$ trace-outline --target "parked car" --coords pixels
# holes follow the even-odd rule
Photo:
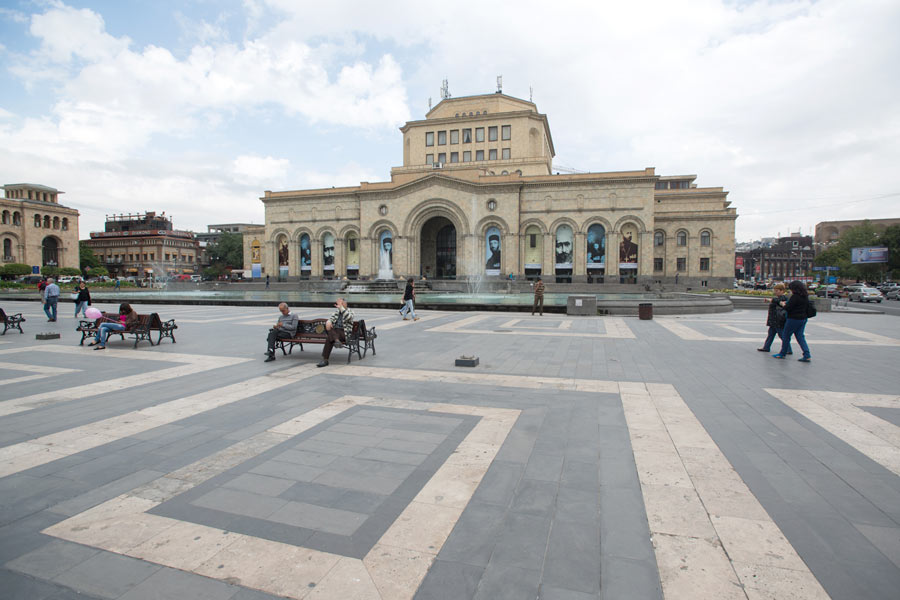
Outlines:
[[[885,298],[887,299],[896,300],[900,300],[900,287],[896,287],[886,293]]]
[[[869,302],[874,301],[881,303],[883,299],[881,292],[874,288],[868,287],[859,287],[849,293],[849,301]]]
[[[58,283],[70,283],[74,281],[74,277],[72,276],[60,276],[58,279]]]
[[[195,274],[190,276],[190,281],[199,283],[202,280],[202,276],[198,274]]]
[[[20,283],[31,284],[36,284],[43,280],[43,276],[34,274],[28,275],[23,276],[16,280],[16,281]]]
[[[829,284],[825,286],[820,286],[815,290],[816,296],[821,297],[837,297],[839,294],[838,286],[835,284]]]

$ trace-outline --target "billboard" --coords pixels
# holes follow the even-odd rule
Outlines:
[[[888,247],[858,247],[856,248],[851,248],[851,260],[852,264],[863,264],[884,263],[888,262]]]

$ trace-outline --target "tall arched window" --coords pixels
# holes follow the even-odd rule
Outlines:
[[[51,229],[51,218],[48,214],[43,217],[43,227],[47,229]]]
[[[17,211],[16,210],[13,214],[13,225],[16,226],[21,226],[22,224],[21,214]]]
[[[12,260],[12,242],[9,238],[5,238],[3,242],[3,254],[4,260]]]
[[[711,235],[709,231],[702,231],[700,235],[700,246],[711,246]]]
[[[62,221],[61,228],[63,231],[67,231],[68,229],[68,220],[67,218],[63,218]]]
[[[10,213],[7,209],[2,212],[2,224],[9,224],[10,220]]]
[[[665,243],[665,235],[662,231],[658,231],[654,233],[654,246],[663,246]]]
[[[34,227],[39,228],[41,227],[41,217],[39,214],[35,214],[34,217]]]
[[[52,223],[53,230],[54,229],[59,229],[60,227],[60,218],[58,217],[54,217]]]
[[[687,233],[684,231],[679,231],[677,234],[677,245],[680,246],[686,246],[687,244]]]

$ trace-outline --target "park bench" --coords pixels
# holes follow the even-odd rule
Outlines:
[[[175,343],[174,331],[177,327],[174,318],[163,322],[156,313],[141,315],[140,313],[138,322],[128,329],[121,331],[111,331],[110,335],[119,335],[123,341],[126,335],[133,335],[135,339],[134,348],[141,340],[148,340],[152,347],[154,343],[151,336],[153,332],[158,332],[157,346],[163,338],[168,336]],[[118,313],[108,313],[104,312],[101,318],[94,320],[81,320],[75,331],[82,332],[81,346],[87,337],[95,335],[101,323],[105,321],[118,322],[119,317]]]
[[[20,333],[24,333],[21,327],[21,323],[27,320],[19,313],[8,315],[0,307],[0,320],[4,324],[3,334],[4,336],[8,329],[18,329]]]
[[[275,347],[281,349],[284,355],[290,354],[295,345],[299,345],[302,352],[304,344],[324,344],[327,340],[325,325],[327,319],[299,320],[297,331],[292,338],[282,338],[276,340]],[[370,348],[375,355],[374,341],[377,336],[373,328],[367,330],[364,320],[354,321],[352,330],[343,346],[348,349],[348,364],[354,351],[360,360]]]

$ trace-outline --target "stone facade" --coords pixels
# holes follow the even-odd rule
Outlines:
[[[65,268],[79,268],[78,223],[79,211],[59,204],[59,195],[64,193],[53,188],[34,184],[9,184],[3,186],[4,194],[0,201],[0,242],[2,246],[2,264],[13,263],[23,263],[33,267],[54,266]]]
[[[826,245],[835,242],[848,230],[867,222],[873,226],[876,230],[882,231],[888,227],[895,225],[900,225],[900,218],[888,218],[886,219],[871,219],[867,220],[863,219],[853,220],[820,222],[815,227],[815,243]]]
[[[696,188],[694,175],[660,177],[651,167],[636,171],[553,174],[552,158],[555,152],[546,115],[538,113],[535,104],[501,94],[445,99],[420,120],[403,125],[403,165],[392,169],[390,182],[365,183],[352,187],[264,193],[265,220],[264,272],[289,278],[420,276],[461,279],[541,276],[552,281],[653,284],[657,282],[716,287],[731,283],[733,278],[735,209],[730,208],[723,188]]]

